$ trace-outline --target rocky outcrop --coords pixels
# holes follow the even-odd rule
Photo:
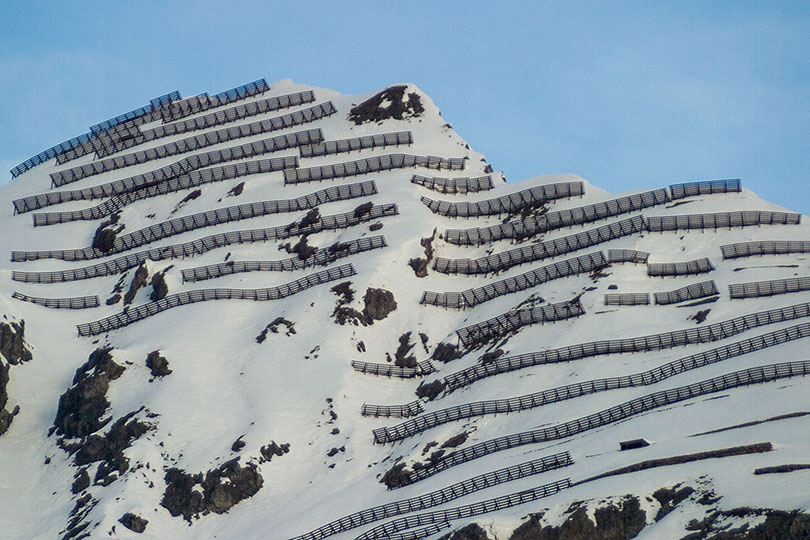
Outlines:
[[[528,521],[516,529],[508,540],[557,540],[561,539],[572,540],[628,540],[634,537],[645,527],[646,514],[641,508],[637,498],[629,496],[622,500],[620,506],[613,504],[598,508],[594,512],[595,522],[590,519],[586,509],[581,506],[575,509],[571,515],[558,527],[542,526],[537,515],[532,515]]]
[[[160,355],[159,351],[153,351],[147,355],[145,364],[150,370],[152,377],[158,378],[166,376],[172,373],[172,369],[169,369],[169,364],[167,359]]]
[[[152,291],[150,295],[150,301],[157,301],[165,298],[169,291],[168,284],[167,284],[163,272],[154,274],[151,281]]]
[[[375,321],[384,319],[398,307],[392,292],[382,289],[368,288],[364,297],[364,302],[365,306],[363,310],[363,314],[366,320],[367,324],[371,324]]]
[[[13,419],[13,415],[5,409],[8,399],[7,389],[7,384],[9,380],[9,366],[0,358],[0,435],[4,434],[8,429]]]
[[[284,443],[280,445],[273,441],[270,442],[270,443],[260,448],[260,454],[261,456],[259,462],[262,463],[271,461],[274,456],[282,456],[290,451],[290,443]]]
[[[365,123],[380,122],[390,118],[401,120],[411,117],[419,117],[424,111],[419,94],[414,92],[406,94],[407,86],[400,85],[387,88],[351,109],[348,118],[357,125]]]
[[[188,521],[202,514],[211,512],[221,514],[226,512],[237,503],[256,494],[263,485],[263,480],[255,464],[249,463],[243,467],[238,462],[238,457],[213,470],[192,475],[178,468],[170,468],[165,475],[167,487],[160,504],[174,516],[181,516]]]
[[[288,337],[292,335],[296,334],[294,323],[282,317],[278,317],[269,324],[262,331],[255,339],[257,343],[261,344],[266,340],[268,332],[275,334],[278,334],[282,332]]]
[[[123,526],[132,531],[136,533],[143,533],[149,521],[135,514],[131,513],[126,513],[118,520]]]
[[[416,357],[412,354],[412,350],[415,345],[411,340],[411,332],[407,332],[399,337],[399,345],[395,353],[394,364],[401,367],[412,368],[416,367],[417,363]]]
[[[437,231],[434,227],[433,234],[429,237],[420,239],[420,244],[424,249],[425,257],[411,258],[407,264],[414,270],[416,277],[421,278],[426,277],[428,273],[428,267],[430,262],[433,258],[434,252],[432,242],[435,238]]]
[[[116,213],[111,216],[110,220],[105,221],[100,224],[95,233],[92,243],[92,247],[97,249],[104,253],[111,251],[114,247],[114,242],[118,233],[124,229],[124,224],[118,224],[120,218],[120,214]]]
[[[144,263],[142,263],[138,267],[133,278],[128,291],[124,296],[124,304],[126,305],[131,304],[140,288],[146,285],[149,272]]]
[[[490,538],[482,528],[477,523],[473,523],[446,535],[440,537],[439,540],[490,540]]]
[[[77,370],[73,380],[73,385],[60,397],[54,425],[57,433],[65,438],[84,437],[93,433],[103,427],[105,423],[100,419],[111,403],[105,398],[111,380],[119,379],[125,368],[114,362],[109,348],[100,348],[93,352],[86,363]]]
[[[426,398],[431,401],[435,399],[445,389],[445,385],[443,381],[439,379],[433,381],[420,383],[415,392],[418,397],[422,398]]]
[[[10,365],[15,365],[32,360],[32,353],[26,348],[24,336],[25,328],[25,322],[21,320],[19,324],[13,322],[7,323],[0,323],[0,355],[5,358]]]
[[[98,484],[107,485],[124,473],[129,469],[129,461],[123,453],[132,443],[149,430],[150,426],[138,420],[133,418],[136,412],[132,412],[116,421],[106,433],[102,435],[95,434],[90,436],[81,444],[64,445],[70,451],[75,451],[74,461],[76,465],[82,466],[100,462],[94,480]]]

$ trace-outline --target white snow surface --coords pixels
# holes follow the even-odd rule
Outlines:
[[[709,482],[726,510],[741,506],[810,510],[810,471],[754,476],[755,467],[810,462],[810,415],[695,437],[696,433],[810,409],[810,378],[795,377],[689,400],[553,443],[526,445],[473,460],[401,489],[387,490],[379,480],[395,460],[418,461],[426,444],[469,431],[469,444],[591,414],[635,397],[758,365],[810,359],[806,338],[683,373],[652,386],[602,392],[510,415],[493,415],[445,424],[393,445],[374,445],[370,431],[402,420],[360,416],[361,404],[403,404],[414,400],[417,386],[478,362],[483,348],[446,364],[434,361],[438,373],[415,379],[377,377],[352,370],[351,360],[384,363],[397,349],[399,335],[411,331],[417,360],[425,360],[440,341],[456,343],[456,329],[505,313],[535,293],[551,304],[581,295],[585,316],[561,322],[524,327],[501,347],[511,355],[602,339],[638,336],[697,326],[687,317],[710,307],[705,325],[772,308],[810,301],[810,292],[730,301],[727,284],[810,275],[807,253],[722,260],[720,245],[751,240],[810,240],[808,224],[636,234],[552,259],[520,265],[494,276],[443,275],[432,270],[421,280],[407,264],[410,258],[425,256],[420,240],[438,232],[433,244],[437,257],[472,258],[517,247],[507,240],[479,247],[453,246],[440,238],[446,228],[481,227],[501,222],[505,216],[455,220],[433,214],[419,198],[477,202],[542,184],[582,180],[573,174],[545,175],[507,184],[494,172],[494,190],[446,196],[409,182],[412,175],[453,177],[485,175],[486,162],[447,124],[430,98],[410,83],[408,91],[418,92],[426,111],[418,117],[357,126],[346,118],[351,108],[374,94],[347,96],[315,87],[316,104],[332,100],[338,112],[315,123],[252,138],[256,139],[319,126],[327,141],[409,129],[413,134],[413,145],[301,159],[301,168],[392,153],[468,158],[464,172],[404,169],[285,187],[281,171],[204,185],[201,196],[173,211],[189,190],[131,203],[120,214],[127,233],[175,217],[248,202],[293,198],[335,185],[374,179],[378,195],[321,205],[321,215],[349,212],[365,201],[398,204],[400,215],[380,219],[382,230],[371,232],[368,224],[310,235],[308,243],[319,247],[383,233],[389,246],[343,259],[331,265],[353,263],[358,275],[349,278],[358,311],[367,287],[391,290],[398,306],[388,317],[369,326],[337,325],[331,316],[337,300],[329,282],[279,301],[220,300],[178,307],[95,338],[77,337],[76,325],[121,312],[122,304],[105,305],[121,275],[55,284],[13,282],[12,271],[54,271],[97,263],[50,260],[10,263],[10,251],[77,248],[90,245],[99,221],[84,221],[34,228],[30,213],[14,215],[11,200],[51,190],[49,173],[92,161],[92,155],[59,166],[51,159],[0,188],[0,322],[23,320],[33,360],[10,368],[8,411],[19,404],[20,411],[0,441],[0,537],[11,539],[60,537],[77,497],[70,490],[77,468],[50,432],[60,396],[93,350],[107,344],[126,372],[110,385],[108,417],[113,421],[133,411],[153,428],[125,450],[130,469],[107,487],[92,484],[87,490],[98,502],[86,517],[92,538],[288,539],[355,511],[433,491],[479,474],[560,451],[570,451],[574,465],[485,489],[430,510],[455,507],[565,478],[575,481],[644,460],[763,442],[774,444],[772,452],[700,461],[611,477],[574,487],[542,500],[453,523],[453,529],[475,521],[503,540],[527,514],[547,509],[545,520],[553,525],[573,501],[636,494],[643,498],[661,487]],[[644,265],[614,264],[595,283],[587,274],[560,279],[462,311],[419,305],[422,291],[459,291],[588,252],[618,248],[649,251],[651,262],[679,262],[708,256],[717,269],[699,276],[650,278]],[[423,405],[427,411],[479,400],[518,396],[579,381],[636,373],[719,345],[797,324],[800,320],[762,327],[719,342],[646,353],[613,355],[524,369],[494,376]],[[239,455],[241,464],[258,461],[260,447],[272,441],[290,444],[290,452],[258,466],[265,483],[258,492],[221,515],[207,514],[188,523],[160,506],[168,467],[203,473]],[[170,292],[216,287],[239,288],[273,287],[319,270],[243,273],[195,283],[182,283],[181,269],[232,260],[274,260],[291,256],[277,247],[294,239],[219,248],[200,256],[147,263],[151,274],[165,269]],[[720,300],[700,307],[658,306],[604,307],[605,292],[661,292],[708,279],[717,281]],[[702,195],[641,211],[646,216],[746,210],[786,211],[745,189],[740,193]],[[307,212],[271,215],[183,233],[138,249],[177,244],[218,232],[286,225]],[[94,309],[55,310],[11,299],[12,291],[53,299],[98,294],[102,305]],[[685,504],[638,538],[675,538],[691,518],[701,519],[705,508]],[[180,159],[176,156],[93,176],[58,189],[84,188],[148,171]],[[549,202],[551,212],[619,197],[585,182],[585,196]],[[167,358],[174,373],[154,381],[145,365],[146,354],[156,349]],[[270,333],[261,345],[254,339],[277,316],[293,321],[296,334]],[[598,222],[547,232],[544,241],[640,214],[635,212]],[[139,536],[117,522],[128,511],[149,519],[146,531]],[[253,100],[313,88],[284,80]],[[620,453],[618,442],[643,437],[651,446]],[[81,209],[100,201],[81,201],[48,207],[41,212]],[[351,539],[380,522],[332,536],[335,540]],[[132,305],[147,303],[151,287],[142,288]],[[242,180],[246,188],[237,198],[226,194]],[[233,453],[230,445],[241,436],[247,446]],[[239,123],[286,114],[285,109]],[[184,138],[180,136],[149,142],[144,147]],[[130,269],[123,283],[126,291],[136,269]],[[250,137],[207,149],[244,144]],[[296,148],[272,155],[299,155]],[[418,333],[428,335],[427,353]],[[651,522],[657,502],[646,509]],[[329,458],[330,448],[346,448]]]

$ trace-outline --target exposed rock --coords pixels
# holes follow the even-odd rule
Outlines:
[[[441,448],[454,448],[459,446],[468,440],[468,434],[466,431],[458,434],[452,437],[446,441],[441,445]]]
[[[463,356],[463,352],[459,350],[457,345],[441,342],[436,347],[431,357],[434,360],[446,363]]]
[[[9,366],[0,358],[0,435],[4,434],[8,429],[13,419],[13,415],[5,409],[8,399],[8,395],[6,390],[9,379]]]
[[[351,282],[347,281],[334,286],[330,290],[341,298],[338,301],[340,305],[344,305],[349,303],[353,301],[355,291],[351,287]]]
[[[290,451],[290,444],[286,443],[279,445],[272,440],[269,444],[261,447],[260,452],[261,457],[259,461],[262,463],[271,461],[274,456],[282,456]]]
[[[537,516],[532,515],[529,520],[514,531],[508,540],[627,540],[636,536],[645,526],[645,513],[641,509],[637,498],[628,496],[621,503],[621,507],[611,504],[605,507],[595,509],[594,515],[596,523],[590,520],[584,507],[579,507],[558,527],[547,526],[543,528]]]
[[[499,348],[494,351],[486,352],[481,356],[480,360],[483,365],[493,362],[505,353],[505,351]]]
[[[255,338],[257,343],[262,344],[266,339],[268,332],[272,332],[274,334],[278,334],[282,332],[288,337],[296,333],[294,323],[282,317],[278,317],[267,325],[261,333]],[[283,326],[285,329],[281,330]]]
[[[201,189],[195,189],[189,193],[181,200],[177,203],[175,207],[170,214],[173,214],[180,210],[187,203],[200,197],[202,193]]]
[[[121,294],[117,293],[116,293],[105,301],[106,305],[113,305],[119,302],[122,298]]]
[[[380,482],[390,488],[397,486],[404,482],[407,482],[413,472],[405,468],[405,462],[396,464],[384,474]]]
[[[164,357],[160,355],[159,351],[156,350],[149,353],[146,359],[146,367],[150,369],[151,375],[154,377],[163,377],[173,373],[169,366],[168,360]]]
[[[354,209],[354,213],[353,214],[355,218],[361,218],[369,214],[373,208],[374,204],[370,201],[360,205]]]
[[[416,367],[417,361],[415,357],[411,352],[415,344],[411,340],[411,332],[403,333],[399,338],[399,345],[395,353],[394,364],[401,367],[412,368]]]
[[[163,272],[154,274],[151,281],[152,291],[150,295],[150,301],[157,301],[165,298],[169,291],[168,285],[165,280]]]
[[[245,182],[243,181],[238,184],[228,191],[227,196],[231,196],[235,197],[240,195],[243,191],[244,190]]]
[[[99,225],[94,235],[92,243],[92,247],[99,250],[106,254],[114,248],[114,242],[118,233],[124,229],[124,224],[117,225],[120,218],[120,214],[116,213],[111,216],[111,219],[103,222]]]
[[[304,229],[320,222],[321,218],[320,212],[318,208],[313,208],[298,222],[293,222],[286,226],[286,231],[288,232],[294,229]]]
[[[419,332],[419,335],[421,343],[424,349],[424,352],[427,353],[429,352],[428,341],[429,343],[429,337],[426,333]]]
[[[689,317],[689,320],[694,320],[698,324],[705,322],[711,310],[710,308],[706,308],[708,309],[701,310]]]
[[[473,523],[446,535],[440,537],[439,540],[490,540],[490,538],[482,528],[477,523]]]
[[[167,471],[165,478],[167,485],[161,504],[174,516],[181,516],[188,521],[202,513],[211,512],[221,514],[226,512],[237,503],[256,494],[263,485],[263,480],[255,464],[249,463],[243,467],[238,464],[239,457],[207,472],[191,475],[178,468],[172,468]]]
[[[75,479],[72,485],[71,489],[72,493],[77,494],[87,488],[90,484],[90,478],[86,467],[84,467],[76,474]]]
[[[362,310],[368,324],[372,324],[372,321],[385,319],[389,314],[397,308],[397,304],[392,293],[389,291],[382,289],[368,288],[364,297],[365,308]]]
[[[445,384],[439,379],[429,382],[422,382],[418,387],[416,391],[416,395],[421,398],[426,398],[432,401],[445,389]]]
[[[357,310],[347,305],[353,301],[355,292],[351,287],[351,282],[347,281],[334,286],[330,290],[338,296],[337,303],[332,315],[335,319],[336,323],[341,325],[350,324],[357,326],[361,324],[367,325],[365,315]]]
[[[123,526],[132,531],[136,533],[143,533],[149,521],[141,517],[132,513],[126,513],[118,520]]]
[[[137,269],[133,278],[129,289],[124,296],[124,304],[127,305],[132,303],[139,289],[146,284],[149,273],[145,263],[141,263]]]
[[[376,94],[362,103],[351,109],[348,118],[358,126],[366,122],[379,122],[391,118],[400,120],[421,115],[424,111],[420,96],[414,92],[405,95],[408,86],[401,85],[390,87]]]
[[[381,222],[377,222],[369,226],[369,230],[373,232],[376,231],[377,231],[383,228],[383,223]]]
[[[101,418],[109,406],[106,396],[110,381],[119,378],[125,369],[114,362],[110,353],[111,348],[100,348],[93,352],[86,363],[77,370],[73,380],[73,386],[66,391],[60,398],[56,417],[54,423],[57,433],[67,438],[84,437],[103,427],[106,422],[102,422]]]
[[[99,462],[94,481],[106,486],[129,469],[129,461],[124,455],[123,451],[131,446],[133,442],[150,429],[150,426],[133,418],[136,412],[131,412],[115,422],[109,430],[103,435],[94,434],[89,436],[83,443],[75,444],[63,443],[63,447],[67,450],[75,453],[74,460],[75,464],[81,466]]]
[[[241,436],[232,444],[231,449],[232,452],[237,452],[244,448],[246,446],[246,442],[244,441],[242,436]]]
[[[16,365],[31,360],[32,356],[31,352],[26,348],[24,336],[25,326],[24,319],[19,324],[15,323],[0,323],[0,353],[10,365]]]
[[[281,244],[280,249],[285,249],[287,253],[293,254],[293,253],[297,254],[300,260],[306,260],[316,253],[318,249],[317,247],[308,245],[308,238],[307,234],[303,234],[294,246],[289,243]]]
[[[424,247],[425,258],[413,258],[409,260],[408,265],[414,270],[416,277],[422,278],[427,276],[428,272],[428,266],[433,257],[434,253],[432,243],[437,233],[437,229],[434,228],[433,234],[429,237],[420,239],[420,244]]]
[[[662,488],[653,493],[653,497],[659,502],[660,508],[655,518],[657,522],[670,512],[681,502],[691,495],[695,491],[694,488],[687,486],[677,491],[677,486],[670,488]]]

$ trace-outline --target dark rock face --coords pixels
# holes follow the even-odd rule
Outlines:
[[[146,284],[149,273],[144,263],[142,263],[137,269],[132,281],[129,289],[124,296],[124,304],[127,305],[132,303],[139,289]]]
[[[290,451],[290,443],[284,443],[279,445],[272,440],[270,443],[260,448],[260,455],[261,453],[260,463],[271,461],[274,456],[282,456]]]
[[[169,364],[167,359],[160,355],[159,351],[153,351],[146,357],[146,367],[150,369],[151,375],[154,377],[163,377],[172,373],[172,369],[169,369]]]
[[[595,510],[595,523],[589,519],[585,508],[581,507],[575,510],[561,526],[555,527],[550,526],[542,527],[537,516],[531,516],[529,521],[517,528],[511,535],[509,540],[628,540],[636,536],[645,526],[645,513],[640,508],[638,499],[634,497],[627,497],[621,503],[621,508],[613,504]]]
[[[406,85],[390,87],[373,96],[364,102],[351,109],[348,118],[358,126],[366,122],[379,122],[390,118],[401,120],[406,118],[419,116],[424,110],[420,96],[415,92],[405,95]],[[384,107],[383,103],[390,103]]]
[[[149,429],[148,425],[132,418],[137,413],[131,412],[115,422],[105,435],[90,435],[84,443],[80,445],[75,455],[75,463],[79,466],[101,461],[106,462],[109,470],[115,470],[122,474],[128,469],[128,461],[124,456],[122,452]],[[103,468],[99,466],[99,471]]]
[[[60,398],[56,417],[54,423],[57,433],[67,438],[84,437],[100,429],[105,424],[100,419],[109,406],[106,396],[110,381],[119,378],[125,369],[114,362],[110,353],[111,348],[102,348],[95,351],[91,354],[87,362],[78,369],[73,380],[73,386],[66,391]]]
[[[373,208],[373,202],[369,201],[360,205],[354,209],[354,213],[353,214],[355,218],[361,218],[369,214]]]
[[[158,273],[153,276],[151,282],[152,289],[152,293],[150,295],[150,300],[157,301],[165,298],[169,291],[169,289],[164,277],[163,273]]]
[[[361,324],[366,325],[365,315],[357,310],[347,305],[353,301],[355,292],[351,287],[351,282],[347,281],[339,284],[330,289],[338,298],[337,303],[332,315],[337,323],[341,325],[350,324],[357,326]]]
[[[275,334],[279,334],[283,331],[286,336],[290,336],[296,334],[294,323],[282,317],[278,317],[265,327],[265,329],[255,338],[257,343],[261,344],[266,340],[268,332]]]
[[[413,472],[405,468],[405,463],[400,463],[395,465],[384,474],[380,481],[389,488],[400,485],[402,483],[408,481]]]
[[[137,515],[130,513],[126,513],[118,520],[123,526],[132,531],[136,533],[143,533],[149,521]]]
[[[0,353],[10,365],[16,365],[31,360],[32,356],[31,352],[26,348],[24,337],[25,324],[23,320],[19,324],[15,323],[0,323]]]
[[[303,229],[315,225],[321,221],[321,217],[320,212],[318,208],[313,208],[298,222],[293,222],[286,227],[286,231],[290,231],[296,228]]]
[[[397,309],[397,304],[392,293],[389,291],[382,289],[368,288],[364,297],[364,302],[365,306],[363,312],[367,322],[370,324],[376,320],[383,320],[393,311]]]
[[[6,388],[9,380],[9,366],[0,359],[0,435],[4,434],[8,429],[13,419],[13,415],[5,409],[8,400],[8,396]]]
[[[230,190],[229,191],[227,195],[229,196],[233,196],[235,197],[240,195],[243,191],[244,190],[245,182],[241,182],[235,186]]]
[[[439,540],[490,540],[490,538],[482,528],[477,524],[473,523],[446,535],[442,536]]]
[[[677,491],[677,486],[671,488],[662,488],[653,493],[653,497],[659,502],[660,508],[655,518],[656,521],[658,521],[668,514],[672,510],[681,502],[691,495],[695,491],[694,488],[687,486]]]
[[[421,245],[424,247],[425,258],[413,258],[409,260],[408,265],[414,270],[416,277],[422,278],[427,276],[428,272],[428,266],[433,257],[434,252],[433,249],[432,242],[435,238],[437,231],[438,230],[434,229],[432,236],[420,240]]]
[[[200,196],[201,196],[201,189],[196,189],[191,192],[183,198],[177,206],[179,207],[186,203],[196,199]]]
[[[221,514],[226,512],[237,503],[254,495],[264,484],[255,464],[249,463],[244,467],[240,466],[236,458],[215,469],[193,475],[176,468],[168,469],[165,478],[167,485],[161,504],[174,516],[181,516],[188,521],[202,513],[211,512]],[[198,485],[202,487],[202,493],[194,488]]]
[[[120,219],[120,214],[114,213],[110,219],[101,223],[95,233],[92,243],[92,247],[97,249],[104,253],[111,251],[114,247],[114,242],[118,233],[124,229],[124,224],[117,225]]]
[[[422,382],[418,387],[416,391],[416,395],[421,398],[426,398],[432,401],[445,389],[445,384],[439,379],[431,382]]]
[[[232,444],[231,449],[232,452],[237,452],[244,448],[246,446],[246,442],[241,438],[243,437],[240,437]]]
[[[300,260],[305,260],[309,258],[317,252],[318,248],[314,246],[310,246],[308,243],[308,234],[303,234],[295,245],[288,243],[283,244],[280,249],[284,249],[288,253],[293,254],[297,254]]]
[[[682,540],[701,540],[709,538],[717,540],[807,540],[810,536],[810,514],[795,511],[791,512],[763,509],[738,508],[727,511],[717,511],[710,514],[702,521],[692,520],[685,528],[696,532],[683,536]],[[745,524],[738,528],[728,529],[728,525],[717,523],[718,518],[725,516],[743,517],[748,516],[764,516],[766,520],[755,527]]]
[[[459,446],[468,440],[468,432],[463,432],[459,434],[452,437],[446,441],[441,445],[441,448],[454,448]]]
[[[432,355],[432,359],[445,363],[461,357],[464,354],[459,350],[457,346],[452,344],[441,342],[436,347]]]
[[[76,476],[71,489],[72,493],[77,494],[87,488],[90,484],[90,478],[86,468],[82,468]]]
[[[407,332],[399,337],[399,345],[395,353],[394,364],[401,367],[412,368],[416,367],[417,361],[415,357],[411,352],[415,345],[411,340],[411,332]]]

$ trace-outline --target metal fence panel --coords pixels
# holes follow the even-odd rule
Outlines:
[[[313,286],[355,275],[356,271],[351,263],[337,267],[327,269],[280,286],[261,289],[210,289],[186,291],[169,295],[162,299],[131,308],[121,313],[93,322],[77,325],[78,336],[95,336],[128,325],[166,310],[183,305],[206,301],[225,299],[239,299],[259,301],[276,300],[295,294]]]

